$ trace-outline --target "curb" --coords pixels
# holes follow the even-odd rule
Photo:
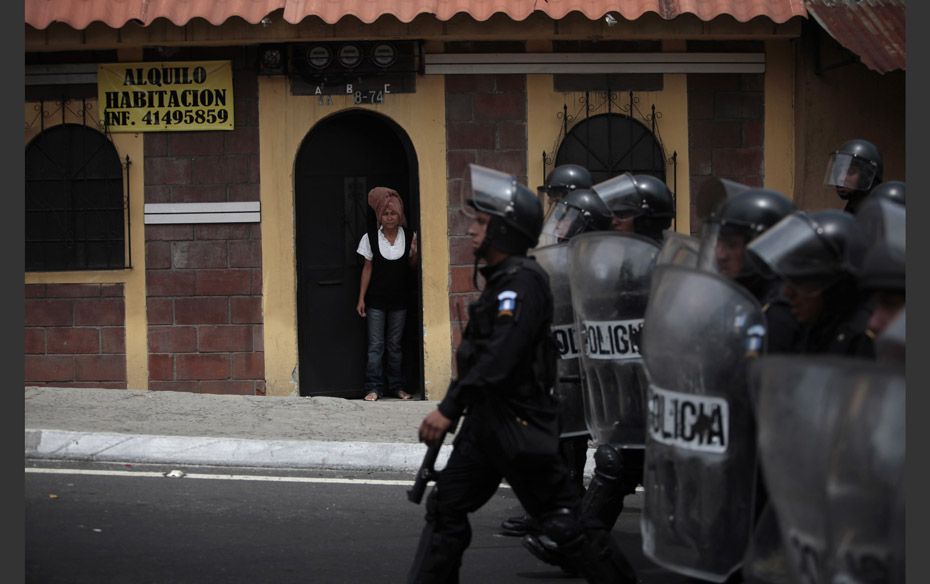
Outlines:
[[[77,432],[54,430],[26,429],[25,434],[25,459],[58,459],[103,462],[123,462],[226,466],[334,469],[411,472],[416,473],[427,449],[423,444],[403,443],[338,442],[310,440],[255,440],[251,439]],[[437,462],[438,467],[444,466],[453,447],[447,444],[442,447]]]

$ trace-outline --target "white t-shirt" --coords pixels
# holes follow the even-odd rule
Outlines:
[[[403,227],[398,226],[398,231],[393,245],[390,244],[383,232],[383,229],[379,227],[378,232],[378,240],[379,250],[382,256],[387,260],[394,260],[399,259],[403,255],[405,243],[405,235]],[[357,249],[357,253],[370,261],[373,257],[371,246],[369,241],[368,232],[362,236]]]

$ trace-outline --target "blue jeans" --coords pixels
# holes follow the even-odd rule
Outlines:
[[[366,370],[365,393],[376,392],[380,398],[385,390],[385,378],[388,391],[393,392],[403,389],[401,340],[402,340],[406,316],[406,309],[388,310],[366,307],[368,340],[367,366]]]

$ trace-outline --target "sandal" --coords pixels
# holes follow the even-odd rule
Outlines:
[[[376,401],[380,398],[377,392],[371,391],[373,392],[369,392],[363,397],[364,401]]]
[[[395,397],[396,397],[401,400],[410,400],[412,397],[412,395],[408,393],[401,389],[400,389],[395,392]]]

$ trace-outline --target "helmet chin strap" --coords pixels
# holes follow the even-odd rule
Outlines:
[[[490,247],[488,239],[486,235],[485,238],[479,246],[474,252],[474,259],[472,279],[474,288],[479,291],[482,291],[478,283],[478,268],[479,260],[484,257],[486,252]]]

